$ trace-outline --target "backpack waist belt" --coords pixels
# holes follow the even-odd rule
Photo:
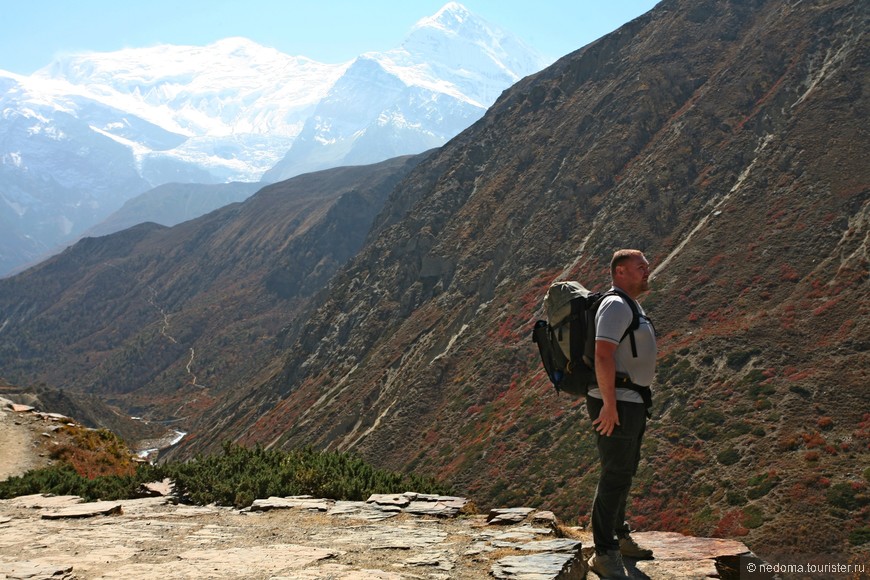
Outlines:
[[[638,393],[641,397],[645,406],[647,417],[651,417],[652,396],[650,387],[637,385],[631,382],[629,377],[622,375],[617,375],[615,381],[615,388],[624,388]]]

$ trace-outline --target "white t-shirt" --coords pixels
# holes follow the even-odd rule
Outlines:
[[[620,341],[632,321],[632,309],[619,294],[604,297],[596,315],[596,341],[600,340],[618,344],[615,355],[617,373],[628,376],[632,383],[642,386],[649,386],[653,382],[657,352],[655,331],[643,308],[635,301],[640,317],[640,326],[634,332],[637,356],[633,357],[630,336],[625,336],[624,340]],[[616,388],[617,400],[642,403],[640,394],[629,389]],[[589,396],[602,398],[598,387],[591,387],[588,392]]]

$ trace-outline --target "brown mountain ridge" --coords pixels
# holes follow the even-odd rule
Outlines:
[[[244,204],[234,204],[171,228],[146,223],[102,238],[87,238],[61,254],[20,275],[0,281],[0,306],[6,324],[0,334],[0,356],[6,376],[22,376],[81,392],[124,398],[123,406],[136,415],[155,416],[150,410],[157,405],[156,417],[166,420],[184,420],[184,409],[197,398],[207,407],[217,392],[243,384],[271,355],[270,340],[360,246],[390,190],[425,155],[399,158],[370,166],[341,168],[307,175],[264,188]]]
[[[38,381],[102,395],[117,405],[190,432],[172,456],[215,450],[226,439],[288,448],[308,444],[357,452],[384,468],[413,470],[442,477],[483,506],[536,505],[568,521],[587,518],[596,477],[594,444],[583,403],[556,396],[542,372],[528,335],[547,287],[555,279],[577,279],[594,288],[606,285],[608,258],[617,247],[638,247],[654,262],[653,290],[643,301],[661,336],[653,421],[632,498],[633,522],[640,527],[739,538],[762,557],[788,552],[809,556],[845,553],[865,560],[868,547],[868,323],[867,4],[857,1],[665,0],[657,8],[507,90],[484,118],[434,153],[380,168],[383,206],[347,189],[339,199],[348,211],[328,216],[325,205],[277,194],[285,188],[331,196],[321,174],[268,187],[245,202],[170,229],[141,226],[107,238],[84,241],[61,256],[0,284],[0,374],[16,382]],[[357,223],[359,246],[334,244],[349,223]],[[368,224],[350,219],[369,211]]]

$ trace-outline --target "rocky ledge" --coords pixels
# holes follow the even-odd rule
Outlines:
[[[133,578],[137,579],[230,578],[290,580],[343,579],[347,580],[474,579],[484,578],[546,580],[582,579],[587,576],[586,558],[590,555],[591,533],[559,524],[552,513],[526,508],[499,509],[479,516],[465,498],[408,493],[396,495],[375,495],[365,502],[347,502],[305,497],[263,499],[242,510],[223,507],[182,505],[167,497],[84,503],[79,497],[35,495],[0,501],[0,579],[52,579]],[[655,560],[626,562],[632,577],[662,579],[728,577],[739,559],[750,552],[741,542],[709,538],[692,538],[673,533],[650,532],[634,534],[639,544],[654,549]]]

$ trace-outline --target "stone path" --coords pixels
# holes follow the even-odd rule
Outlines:
[[[339,502],[307,497],[263,499],[244,510],[211,506],[180,506],[163,497],[127,501],[82,503],[76,496],[47,497],[39,495],[0,501],[0,579],[152,579],[156,580],[195,579],[360,580],[459,579],[572,580],[585,578],[590,539],[586,531],[557,526],[553,514],[526,508],[499,510],[483,515],[462,515],[467,502],[462,498],[406,494],[395,496],[374,496],[367,502]],[[743,544],[734,541],[685,537],[675,533],[636,533],[637,542],[654,549],[657,559],[629,564],[633,578],[704,578],[717,575],[716,562],[749,552]]]
[[[48,461],[40,448],[40,442],[41,432],[46,430],[46,422],[43,418],[31,413],[32,407],[15,404],[8,400],[0,397],[0,444],[0,481],[9,477],[22,475],[28,470],[46,466]]]

